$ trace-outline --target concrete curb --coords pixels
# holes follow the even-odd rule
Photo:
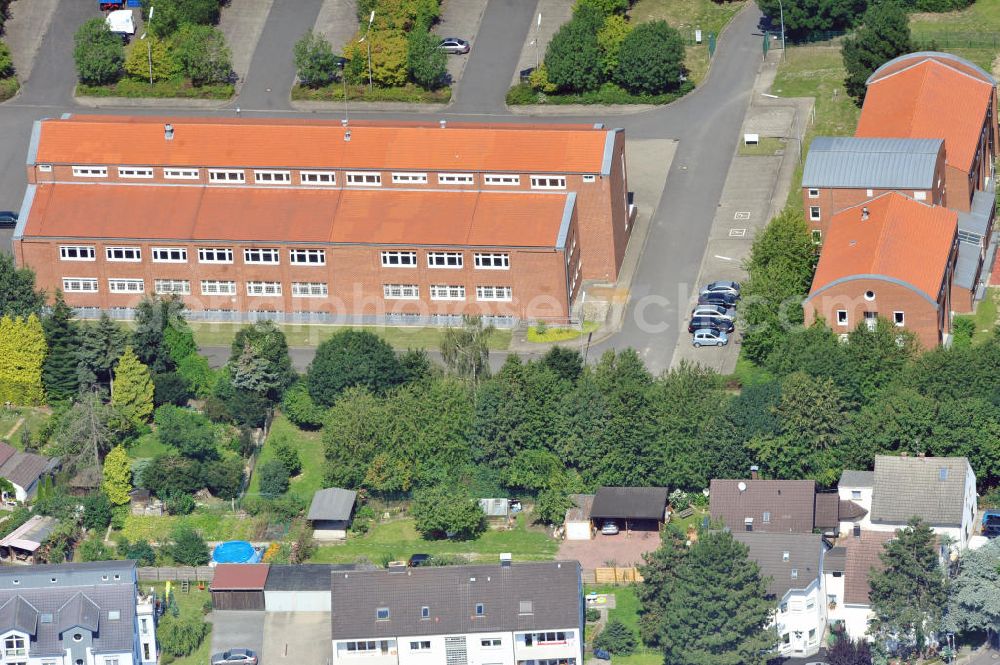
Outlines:
[[[629,115],[641,113],[669,105],[638,104],[634,105],[597,105],[581,104],[549,105],[536,104],[526,105],[506,106],[507,111],[513,115],[524,116],[570,116],[577,117],[584,115],[604,116],[611,115]],[[680,97],[676,102],[685,97]]]
[[[93,108],[150,108],[219,109],[231,104],[236,100],[237,96],[224,100],[215,100],[176,98],[138,98],[116,97],[95,97],[74,95],[73,100],[77,105]]]

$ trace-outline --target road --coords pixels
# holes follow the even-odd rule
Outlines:
[[[682,327],[684,305],[695,288],[698,270],[759,61],[760,37],[755,32],[760,13],[754,5],[737,15],[722,36],[708,78],[699,89],[674,104],[637,114],[568,118],[564,116],[513,117],[506,109],[503,98],[533,16],[528,3],[517,0],[490,0],[453,105],[433,114],[390,112],[352,112],[352,117],[385,119],[434,120],[444,117],[455,120],[503,122],[603,122],[610,127],[623,127],[628,138],[674,138],[680,142],[632,284],[631,298],[621,330],[590,350],[593,359],[606,349],[637,348],[655,374],[669,367],[673,350]],[[24,161],[33,120],[69,112],[88,112],[73,101],[72,35],[79,24],[97,10],[86,0],[62,0],[42,43],[38,60],[20,95],[0,107],[0,209],[18,209],[25,186]],[[240,107],[244,116],[339,118],[340,112],[302,114],[289,110],[288,94],[294,78],[291,49],[296,38],[315,20],[320,0],[304,0],[295,3],[275,2],[265,24],[239,98],[219,112],[180,108],[101,108],[101,113],[171,115],[233,114]],[[0,233],[0,246],[9,251],[10,230]]]

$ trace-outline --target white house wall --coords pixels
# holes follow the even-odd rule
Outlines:
[[[586,521],[570,521],[565,523],[566,529],[566,539],[571,540],[590,540],[592,532],[590,520]]]
[[[848,637],[855,640],[867,639],[866,635],[868,628],[868,623],[870,618],[873,614],[869,605],[845,605],[838,606],[836,619],[843,620]]]
[[[331,612],[331,591],[269,591],[265,590],[265,610],[269,612]]]
[[[789,634],[789,644],[782,642],[778,646],[782,654],[788,656],[805,656],[815,654],[822,644],[827,621],[826,597],[821,576],[817,578],[806,590],[789,590],[781,602],[772,622],[777,625],[779,638]],[[787,611],[781,612],[782,605],[786,607]],[[810,630],[814,631],[810,638]]]
[[[852,532],[854,524],[859,524],[863,530],[869,530],[871,526],[871,516],[873,489],[872,487],[864,487],[838,486],[838,495],[840,500],[848,501],[852,501],[865,509],[866,513],[860,520],[854,521],[841,521],[839,524],[840,535],[848,535]],[[861,498],[854,498],[858,492]]]
[[[333,663],[340,665],[438,665],[446,662],[446,638],[464,637],[468,665],[515,665],[518,661],[549,659],[575,659],[577,665],[583,665],[581,636],[577,627],[530,632],[565,632],[566,641],[556,644],[535,644],[527,647],[525,638],[526,632],[500,632],[423,636],[403,636],[388,638],[361,638],[333,641]],[[358,655],[347,651],[346,643],[359,641],[388,642],[385,655],[379,650],[374,653]],[[430,642],[428,649],[421,648],[423,642]],[[413,643],[420,645],[416,650],[411,647]],[[483,640],[490,641],[488,645],[483,644]],[[493,644],[498,639],[499,645]]]

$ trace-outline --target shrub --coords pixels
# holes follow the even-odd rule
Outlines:
[[[294,46],[293,51],[298,78],[302,85],[312,88],[318,88],[329,84],[336,79],[338,67],[338,58],[333,52],[331,44],[320,34],[310,30],[299,39]]]
[[[640,25],[626,35],[621,43],[615,75],[615,81],[625,89],[636,94],[660,94],[679,88],[684,70],[684,45],[679,33],[664,21],[654,21]]]
[[[229,456],[225,458],[206,464],[204,470],[204,480],[206,488],[216,497],[227,500],[238,497],[244,481],[244,464],[242,458],[234,456]]]
[[[536,104],[539,100],[539,95],[530,83],[524,83],[522,82],[510,88],[506,96],[506,103],[512,106],[517,105]]]
[[[288,490],[289,484],[289,474],[287,469],[283,463],[277,459],[267,461],[262,465],[259,471],[260,475],[260,492],[262,496],[272,498],[280,496]]]
[[[597,35],[597,39],[601,54],[601,68],[605,77],[611,77],[618,68],[622,44],[633,28],[622,15],[614,14],[607,17]]]
[[[314,402],[305,383],[301,381],[285,392],[282,402],[282,411],[293,424],[302,429],[316,430],[322,426],[325,413],[323,409]]]
[[[202,86],[225,83],[231,81],[233,77],[230,51],[220,30],[212,26],[188,24],[181,27],[174,40],[177,59],[185,76],[189,78],[195,86]]]
[[[172,51],[166,42],[151,35],[147,35],[147,39],[134,41],[128,50],[124,64],[125,72],[130,76],[141,81],[149,81],[151,76],[153,81],[160,81],[167,80],[180,73],[180,67]]]
[[[416,491],[409,513],[414,517],[416,529],[425,537],[430,538],[456,537],[466,539],[473,538],[485,529],[485,517],[476,499],[460,486],[447,486],[443,485]]]
[[[101,561],[106,561],[114,558],[114,554],[110,548],[101,540],[101,536],[84,541],[78,546],[76,553],[79,560],[84,562]]]
[[[138,540],[134,542],[130,543],[127,539],[123,539],[118,545],[119,557],[126,559],[135,560],[139,566],[151,566],[155,564],[155,552],[148,542]]]
[[[156,630],[156,636],[161,650],[170,655],[176,657],[187,656],[197,649],[207,634],[209,629],[207,624],[202,617],[189,615],[174,616],[167,612],[160,618]]]
[[[82,525],[87,529],[100,530],[106,529],[111,522],[112,516],[112,504],[103,492],[94,492],[83,499],[84,512]]]
[[[601,613],[598,609],[594,608],[586,608],[585,618],[587,622],[596,622],[600,620]]]
[[[594,641],[593,645],[595,649],[604,649],[616,655],[626,656],[634,652],[637,643],[635,634],[616,618],[608,622],[604,629],[597,637]]]
[[[290,477],[296,476],[302,471],[302,462],[298,450],[285,440],[279,440],[275,445],[275,458],[279,460],[285,467]]]
[[[607,16],[614,14],[623,14],[629,9],[629,0],[577,0],[574,9],[574,13],[578,12],[585,8],[592,8]]]
[[[190,390],[199,398],[205,398],[211,395],[214,389],[216,378],[216,372],[211,369],[206,358],[197,354],[192,354],[177,361],[177,373],[185,379]]]
[[[167,496],[164,500],[164,506],[170,515],[187,515],[193,512],[195,508],[195,501],[192,495],[181,493],[174,493]]]
[[[5,78],[13,75],[14,71],[13,61],[9,47],[4,43],[0,41],[0,78]]]
[[[154,405],[159,406],[166,404],[171,404],[184,407],[192,396],[188,382],[179,372],[167,372],[153,375],[154,389]]]
[[[974,318],[969,316],[956,316],[953,320],[953,348],[962,348],[970,346],[976,329],[976,323]]]
[[[80,26],[75,35],[74,58],[79,79],[82,83],[94,85],[103,85],[115,82],[121,75],[124,59],[124,50],[121,38],[111,33],[103,17],[90,19]]]
[[[156,409],[154,420],[157,426],[157,435],[161,442],[176,449],[185,457],[202,461],[216,458],[218,454],[215,438],[215,429],[204,415],[169,403]]]
[[[363,386],[376,393],[381,393],[402,382],[403,376],[401,366],[391,346],[372,332],[347,329],[333,335],[319,345],[307,375],[307,384],[311,397],[319,405],[330,406],[344,389],[354,386]]]
[[[407,42],[407,70],[412,81],[425,89],[434,90],[443,86],[446,81],[447,73],[446,53],[438,47],[439,38],[425,31],[416,30],[410,33]]]
[[[218,22],[220,15],[220,0],[142,0],[143,17],[148,18],[150,7],[156,5],[153,20],[148,22],[147,28],[150,32],[159,37],[164,37],[174,34],[183,26],[191,24],[200,25],[211,25]]]
[[[555,92],[557,88],[549,79],[547,67],[544,62],[532,71],[528,78],[528,83],[532,89],[540,92],[547,93]]]
[[[560,27],[548,45],[545,58],[549,81],[561,91],[587,91],[598,87],[601,82],[600,50],[598,45],[596,33],[588,23],[575,17]]]
[[[173,558],[175,562],[182,565],[197,566],[206,565],[210,559],[209,551],[207,545],[202,537],[190,527],[183,526],[173,531],[172,540],[167,549],[167,553]]]
[[[204,487],[203,473],[200,464],[196,461],[173,454],[159,455],[148,463],[141,473],[142,486],[148,489],[161,499],[174,494],[192,494]]]

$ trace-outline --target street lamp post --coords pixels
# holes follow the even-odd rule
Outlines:
[[[540,46],[539,41],[540,23],[541,25],[542,14],[539,12],[536,23],[536,36],[534,41],[536,54],[536,62],[535,69],[537,70],[539,66],[539,50]]]
[[[783,4],[781,0],[779,0],[780,23],[782,46],[782,60],[785,56],[785,30],[783,16]]]
[[[147,50],[149,73],[150,85],[153,85],[152,65],[151,54],[151,38],[147,42]],[[155,7],[151,5],[147,22],[147,31],[154,15]],[[143,37],[145,37],[147,33],[144,33]]]
[[[375,10],[372,10],[370,16],[367,28],[365,34],[360,38],[359,42],[366,42],[369,78],[369,92],[373,89],[372,65],[371,56],[371,44],[370,39],[368,39],[371,28],[374,20]]]

